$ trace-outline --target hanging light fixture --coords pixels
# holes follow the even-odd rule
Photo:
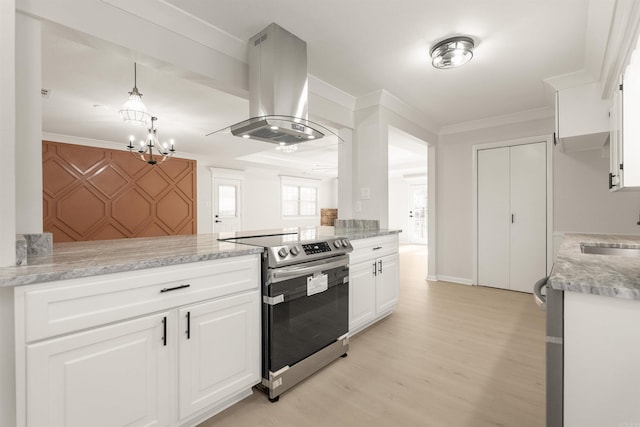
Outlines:
[[[146,140],[140,141],[139,147],[134,147],[135,136],[131,135],[129,138],[129,144],[127,148],[133,155],[141,160],[153,165],[164,162],[172,157],[175,153],[174,142],[173,138],[168,142],[160,143],[157,137],[157,130],[155,126],[156,117],[151,117],[151,126],[148,130],[148,134]]]
[[[148,126],[151,119],[151,116],[141,99],[143,95],[138,91],[137,84],[137,64],[134,62],[134,86],[131,92],[129,92],[129,97],[122,107],[119,111],[120,115],[125,122],[140,125]]]
[[[432,60],[432,65],[436,68],[444,69],[457,67],[465,64],[471,60],[473,56],[474,42],[472,38],[465,36],[456,36],[441,41],[434,45],[430,52]]]

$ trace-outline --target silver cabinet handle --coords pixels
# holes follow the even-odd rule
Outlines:
[[[383,273],[382,268],[382,260],[379,260],[378,263],[378,271],[381,275]]]

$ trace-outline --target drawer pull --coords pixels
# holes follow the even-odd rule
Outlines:
[[[374,247],[373,250],[377,250],[382,249],[382,246],[376,246],[378,247]]]
[[[186,285],[175,286],[177,287],[165,288],[161,289],[160,292],[163,293],[172,291],[186,288],[190,287],[190,284],[184,284]]]

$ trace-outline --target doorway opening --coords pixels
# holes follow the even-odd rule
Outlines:
[[[388,136],[389,204],[389,228],[402,230],[399,236],[400,244],[423,245],[427,250],[429,238],[429,218],[428,153],[429,147],[428,143],[393,127],[389,127]],[[425,274],[427,269],[428,257],[425,257]]]

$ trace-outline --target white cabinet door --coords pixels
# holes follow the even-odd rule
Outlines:
[[[532,292],[533,284],[538,280],[546,275],[546,243],[547,239],[546,220],[546,143],[537,143],[510,147],[511,189],[510,194],[512,218],[510,232],[510,289],[525,292]]]
[[[622,105],[622,145],[623,183],[624,187],[640,187],[640,120],[637,119],[640,114],[640,50],[636,50],[633,54],[630,63],[626,69],[623,78]]]
[[[610,167],[609,180],[608,184],[610,191],[616,191],[624,187],[622,163],[622,146],[623,142],[622,137],[622,82],[614,92],[611,100],[610,125]]]
[[[180,320],[179,359],[179,406],[180,418],[183,419],[199,411],[222,401],[235,393],[247,389],[260,382],[261,374],[260,325],[260,309],[259,290],[235,296],[194,305],[178,310]]]
[[[45,341],[27,346],[27,425],[34,427],[48,426],[55,427],[167,426],[170,422],[169,352],[163,338],[172,339],[165,335],[168,313],[162,313]]]
[[[349,276],[349,322],[350,330],[354,331],[358,329],[363,325],[373,320],[375,312],[376,285],[373,274],[373,269],[376,268],[373,260],[350,265]]]
[[[477,155],[478,241],[477,245],[478,271],[478,285],[509,289],[509,268],[510,250],[509,243],[511,207],[509,197],[510,192],[509,147],[498,148],[478,151]]]
[[[398,300],[399,276],[399,258],[398,254],[392,254],[376,260],[377,273],[376,294],[376,314],[381,314],[390,311],[396,304]]]

